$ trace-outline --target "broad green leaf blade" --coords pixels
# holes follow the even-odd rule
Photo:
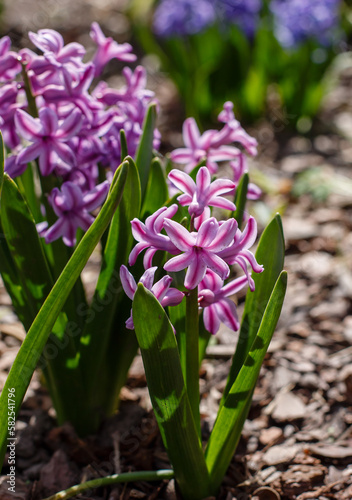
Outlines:
[[[205,453],[207,466],[210,474],[212,488],[218,489],[229,465],[239,440],[244,420],[248,411],[253,390],[255,386],[264,357],[277,324],[281,312],[287,285],[287,274],[284,270],[279,277],[268,302],[256,337],[249,351],[245,361],[220,410],[208,443]]]
[[[143,201],[145,196],[153,153],[153,145],[154,133],[156,122],[156,105],[153,104],[149,106],[143,125],[143,133],[140,140],[135,160],[139,173],[141,185],[142,199]]]
[[[1,196],[2,186],[3,182],[4,172],[4,163],[5,159],[4,146],[3,139],[1,131],[0,132],[0,198]]]
[[[140,347],[146,374],[149,392],[162,437],[175,473],[183,498],[191,500],[203,499],[209,495],[208,473],[206,468],[200,440],[195,426],[184,382],[176,340],[171,324],[164,310],[152,293],[145,289],[142,284],[138,284],[133,303],[133,317],[137,339]]]
[[[4,388],[0,397],[0,422],[7,422],[7,397],[9,388],[15,388],[16,396],[15,413],[17,414],[24,396],[47,340],[74,284],[82,271],[88,259],[106,228],[121,198],[128,171],[128,163],[124,162],[116,172],[108,197],[95,221],[85,234],[54,286],[35,319],[16,357],[6,381]],[[7,426],[1,425],[0,430],[0,464],[3,464],[7,441]]]
[[[28,306],[32,311],[32,319],[37,314],[45,298],[49,294],[51,287],[52,279],[38,234],[33,217],[15,182],[5,173],[1,201],[1,221],[7,243],[17,269],[21,279],[22,285],[26,293]]]
[[[232,214],[232,218],[233,216],[236,220],[240,229],[242,225],[244,212],[247,199],[247,193],[248,189],[249,179],[248,173],[245,173],[242,177],[237,187],[234,201],[236,206],[236,210]]]
[[[122,199],[111,221],[107,240],[104,251],[101,269],[91,307],[83,311],[87,319],[81,340],[81,354],[80,365],[85,378],[89,398],[94,398],[87,403],[92,405],[92,411],[96,412],[97,418],[102,413],[101,400],[104,400],[106,391],[111,392],[111,388],[107,386],[109,381],[107,356],[107,352],[110,347],[110,336],[135,336],[129,332],[125,332],[124,323],[122,330],[115,330],[115,319],[121,300],[125,295],[120,284],[119,271],[121,264],[127,265],[129,255],[133,242],[130,221],[140,214],[141,192],[138,171],[131,157],[127,157],[129,168]],[[118,361],[118,357],[123,357],[124,353],[114,350],[114,366]],[[136,353],[136,343],[135,338],[133,344]],[[124,319],[128,319],[126,314]],[[100,388],[96,388],[97,384]]]
[[[256,258],[259,263],[264,265],[264,272],[259,274],[253,273],[253,277],[255,284],[255,291],[247,293],[245,305],[237,347],[233,359],[227,383],[224,392],[221,405],[232,386],[254,340],[258,330],[263,314],[276,281],[283,268],[285,247],[282,225],[280,216],[277,214],[264,231],[259,242],[256,254]]]
[[[25,292],[23,288],[14,262],[10,251],[8,247],[2,227],[0,226],[0,273],[6,289],[10,296],[14,308],[20,320],[24,325],[26,329],[28,329],[33,319],[31,309],[28,305]]]
[[[152,162],[147,185],[146,192],[143,205],[141,212],[143,221],[145,217],[153,213],[165,204],[168,198],[168,188],[166,182],[165,175],[160,161],[158,158],[154,158]]]

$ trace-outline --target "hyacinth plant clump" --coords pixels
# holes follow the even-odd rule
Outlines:
[[[125,84],[119,89],[111,88],[100,77],[105,65],[112,59],[132,63],[136,58],[129,43],[121,44],[105,36],[97,23],[93,23],[90,35],[97,49],[91,61],[85,61],[86,49],[79,43],[65,44],[59,32],[48,29],[28,34],[36,51],[25,49],[13,52],[8,36],[0,39],[0,127],[6,152],[1,199],[0,273],[19,317],[27,332],[57,278],[67,271],[67,264],[75,262],[75,280],[61,284],[67,296],[54,326],[41,337],[33,332],[33,346],[28,335],[10,377],[17,375],[23,392],[39,360],[56,410],[58,422],[70,421],[81,435],[95,430],[102,420],[116,409],[119,393],[138,347],[134,334],[127,335],[120,313],[126,300],[119,279],[119,267],[126,262],[133,240],[127,233],[131,218],[143,215],[142,201],[148,202],[147,184],[158,167],[157,162],[150,168],[153,148],[158,149],[159,135],[155,127],[156,103],[153,93],[146,89],[146,70],[141,66],[123,69]],[[101,242],[101,270],[93,299],[89,302],[79,274],[92,251],[84,241],[93,226],[96,243]],[[106,216],[103,226],[98,210],[102,205],[108,207],[111,221]],[[113,209],[118,201],[120,205],[113,218]],[[140,182],[137,167],[141,171]]]
[[[146,51],[156,54],[176,84],[188,113],[206,120],[217,106],[221,106],[225,98],[234,101],[236,113],[243,120],[259,119],[266,111],[268,92],[275,93],[281,105],[280,115],[285,122],[296,124],[302,116],[312,117],[316,114],[324,92],[323,77],[332,60],[340,50],[338,45],[344,40],[343,13],[346,9],[341,0],[316,0],[309,2],[302,0],[181,0],[176,3],[169,0],[149,1],[149,11],[139,16],[140,3],[136,0],[130,9],[136,31]]]
[[[145,89],[145,69],[124,70],[126,85],[118,91],[97,80],[105,64],[112,58],[133,61],[132,47],[105,37],[97,24],[93,24],[91,35],[98,48],[92,62],[83,62],[84,48],[78,44],[64,45],[60,34],[48,29],[29,36],[41,54],[27,50],[11,52],[8,38],[2,39],[1,127],[8,155],[2,153],[0,220],[2,229],[0,271],[17,313],[27,331],[0,398],[1,422],[7,418],[7,389],[16,390],[16,415],[37,364],[41,367],[55,407],[59,424],[69,420],[81,436],[96,430],[103,419],[116,410],[119,392],[137,348],[141,349],[152,404],[173,471],[145,473],[145,478],[174,477],[183,498],[197,500],[216,494],[236,448],[249,407],[259,371],[280,314],[286,287],[286,274],[283,270],[284,246],[280,216],[276,216],[262,234],[255,256],[251,249],[257,238],[256,220],[246,212],[246,199],[256,200],[261,191],[249,181],[245,155],[256,155],[257,141],[246,133],[234,116],[232,103],[226,102],[218,118],[223,127],[201,133],[194,118],[188,118],[183,125],[184,146],[171,152],[168,162],[179,168],[166,168],[156,150],[160,136],[155,128],[156,106],[152,93]],[[237,348],[211,436],[203,451],[200,416],[199,367],[211,335],[216,335],[221,323],[239,333]],[[95,247],[100,241],[101,267],[93,299],[87,301],[80,274]],[[241,321],[232,296],[248,285],[248,292]],[[228,161],[232,173],[230,179],[219,176],[219,165]],[[1,462],[6,448],[7,428],[0,428]]]

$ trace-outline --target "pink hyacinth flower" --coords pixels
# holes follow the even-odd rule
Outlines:
[[[153,285],[154,277],[157,267],[155,266],[146,270],[140,279],[139,282],[143,284],[147,289],[151,291],[161,304],[164,307],[177,305],[182,301],[184,294],[180,291],[174,288],[170,288],[172,278],[167,275],[165,276]],[[127,296],[132,300],[137,289],[137,285],[133,276],[123,264],[120,269],[120,277],[122,286]],[[126,323],[126,329],[134,329],[132,314],[132,309],[131,314]]]
[[[181,206],[189,206],[189,214],[199,217],[203,212],[206,206],[217,207],[232,211],[236,209],[234,203],[220,196],[234,191],[235,185],[232,181],[225,179],[218,179],[212,182],[209,170],[205,167],[201,167],[197,173],[196,182],[187,174],[179,170],[174,169],[169,173],[168,177],[173,184],[179,189],[185,193],[177,198]]]
[[[132,229],[132,233],[134,237],[138,242],[132,250],[129,257],[129,265],[133,265],[135,263],[138,256],[142,251],[147,249],[143,260],[144,268],[146,269],[152,266],[152,259],[157,250],[162,250],[172,254],[176,254],[180,252],[167,235],[161,234],[161,232],[165,220],[174,216],[178,209],[178,205],[174,204],[169,207],[162,207],[146,219],[145,224],[140,221],[136,218],[131,221]]]
[[[208,267],[224,279],[228,277],[230,270],[227,264],[218,254],[228,246],[234,239],[237,228],[237,222],[233,219],[229,219],[220,226],[217,220],[213,217],[203,222],[200,227],[198,233],[194,232],[190,232],[180,224],[167,218],[164,222],[164,228],[168,235],[171,241],[182,254],[172,258],[164,265],[164,269],[169,272],[177,272],[187,268],[184,286],[188,289],[194,289],[204,277]]]
[[[199,131],[198,127],[194,118],[187,118],[183,125],[183,137],[186,148],[179,148],[171,152],[171,160],[177,163],[186,165],[185,169],[189,172],[203,159],[206,159],[206,165],[212,174],[218,170],[217,162],[235,159],[241,151],[238,148],[222,144],[218,144],[212,148],[213,137],[218,135],[218,131],[214,130],[209,130],[201,135]]]
[[[200,307],[204,308],[203,317],[204,326],[213,336],[219,329],[221,321],[233,331],[237,331],[239,327],[239,322],[235,303],[228,297],[236,293],[244,287],[248,281],[246,275],[232,281],[224,286],[223,281],[218,275],[208,268],[206,274],[199,286],[198,302]]]
[[[129,62],[134,62],[136,59],[136,55],[132,54],[132,46],[128,43],[119,44],[110,37],[105,37],[98,23],[94,22],[91,26],[91,30],[90,35],[93,40],[98,46],[93,62],[95,66],[95,76],[99,76],[101,74],[104,67],[111,59],[115,58],[122,61]]]
[[[255,242],[257,235],[257,225],[254,218],[250,217],[243,232],[238,229],[231,245],[219,252],[219,256],[229,264],[232,265],[237,263],[246,274],[251,291],[253,291],[255,287],[254,282],[247,268],[247,263],[251,266],[254,272],[259,273],[263,272],[264,269],[262,265],[258,264],[254,255],[249,249]]]

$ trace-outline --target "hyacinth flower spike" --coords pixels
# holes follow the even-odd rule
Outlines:
[[[157,267],[155,266],[146,270],[138,282],[143,284],[147,289],[151,291],[161,304],[163,307],[179,305],[185,295],[180,291],[174,288],[170,288],[171,283],[173,280],[170,276],[166,275],[153,285],[154,277]],[[127,296],[132,300],[137,289],[137,285],[133,276],[123,264],[120,269],[120,277],[122,286]],[[131,314],[126,323],[126,329],[134,329],[132,314],[132,309]]]
[[[206,274],[199,286],[198,302],[200,307],[204,308],[203,319],[205,328],[213,335],[218,332],[221,321],[229,328],[236,332],[239,328],[239,322],[235,303],[228,297],[236,293],[248,284],[247,276],[243,276],[236,279],[225,285],[222,279],[215,273],[211,270],[207,269]]]
[[[236,209],[234,203],[222,197],[222,195],[233,192],[235,188],[235,184],[231,181],[227,179],[218,179],[212,182],[209,170],[205,167],[201,167],[198,172],[196,178],[196,182],[187,174],[179,170],[173,169],[168,176],[171,182],[179,189],[185,193],[177,198],[181,206],[189,206],[189,213],[198,218],[203,212],[206,206],[218,207],[232,211]]]
[[[229,219],[220,226],[218,222],[215,218],[211,217],[202,223],[198,232],[190,232],[180,224],[167,218],[164,222],[164,228],[171,241],[182,254],[172,258],[164,265],[164,269],[169,272],[177,272],[187,268],[184,285],[189,290],[196,288],[205,275],[207,268],[211,269],[223,279],[227,278],[230,272],[229,267],[223,259],[218,256],[219,252],[228,246],[234,238],[237,230],[237,222],[233,219]]]

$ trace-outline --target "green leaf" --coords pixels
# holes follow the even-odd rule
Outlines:
[[[128,148],[125,131],[122,129],[120,132],[120,138],[121,156],[121,160],[123,161],[128,155]]]
[[[140,140],[136,155],[136,163],[139,173],[141,185],[142,199],[143,201],[146,192],[153,153],[153,145],[154,133],[156,122],[156,105],[154,104],[149,106],[143,125],[143,133]]]
[[[287,285],[287,273],[283,271],[277,281],[267,305],[256,337],[247,355],[244,363],[219,412],[205,452],[206,461],[211,480],[211,486],[215,491],[219,488],[237,446],[240,437],[243,424],[250,406],[250,402],[263,360],[275,329],[280,315]]]
[[[26,294],[28,306],[32,312],[32,319],[37,314],[45,298],[49,294],[51,286],[52,279],[38,234],[33,217],[15,182],[5,173],[1,201],[1,221],[6,240]]]
[[[236,206],[236,210],[232,213],[232,217],[236,219],[239,228],[241,229],[245,207],[247,199],[247,193],[248,189],[249,179],[248,173],[245,173],[242,177],[237,187],[234,201]]]
[[[150,171],[142,210],[141,211],[142,216],[141,217],[143,220],[147,216],[153,213],[157,210],[164,205],[168,198],[168,188],[166,182],[165,175],[160,161],[158,158],[154,158],[152,162]]]
[[[1,198],[2,184],[3,186],[4,168],[4,163],[5,159],[4,146],[3,139],[1,131],[0,132],[0,196]]]
[[[224,392],[221,405],[231,388],[255,338],[271,293],[278,277],[283,268],[285,247],[282,225],[280,216],[277,214],[264,231],[259,242],[256,254],[256,258],[259,264],[264,264],[264,272],[259,274],[255,273],[252,276],[255,283],[255,291],[247,293],[238,342],[235,354],[234,355],[228,379]]]
[[[112,341],[110,337],[130,337],[135,336],[130,332],[126,332],[123,323],[122,328],[117,329],[115,319],[120,307],[120,302],[125,296],[120,283],[119,270],[122,264],[127,265],[129,255],[133,242],[130,221],[140,214],[141,192],[138,171],[131,157],[127,157],[129,169],[121,202],[111,221],[107,240],[103,255],[102,264],[95,292],[90,308],[84,308],[82,312],[86,319],[86,324],[81,337],[81,354],[80,365],[85,378],[88,395],[83,404],[90,405],[90,411],[96,415],[97,421],[104,412],[102,408],[102,400],[113,398],[115,391],[111,390],[110,369],[107,359],[108,351],[112,348],[111,343],[115,344],[117,339]],[[127,359],[125,355],[129,350],[128,346],[124,344],[124,350],[118,346],[113,347],[113,363],[115,367],[120,358]],[[136,340],[132,338],[132,351],[136,353]],[[125,378],[128,369],[128,365],[123,371]],[[132,362],[131,356],[127,358]]]
[[[145,289],[142,284],[138,284],[133,303],[133,317],[135,329],[143,360],[151,400],[163,440],[175,472],[175,476],[180,488],[183,498],[190,500],[199,500],[209,496],[208,472],[206,468],[200,440],[198,436],[184,382],[176,340],[172,327],[164,310],[152,293]]]
[[[25,338],[12,366],[0,398],[0,422],[7,422],[7,398],[9,389],[14,387],[16,395],[15,412],[17,414],[24,396],[47,340],[74,284],[110,221],[113,214],[121,198],[128,171],[128,162],[124,162],[117,170],[107,199],[95,221],[85,234],[54,286],[35,319]],[[3,425],[0,428],[0,464],[3,463],[7,442],[7,426]]]

